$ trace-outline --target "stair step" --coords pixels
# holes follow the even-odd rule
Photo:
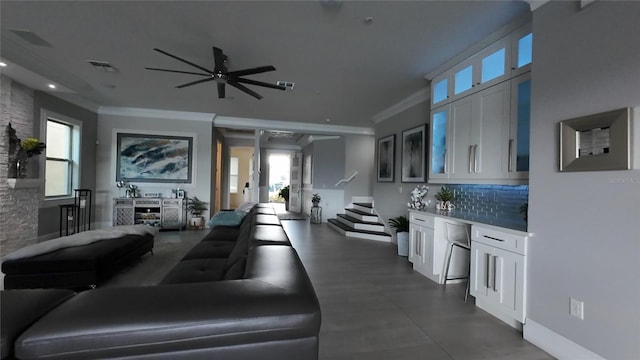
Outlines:
[[[355,229],[343,223],[337,219],[332,218],[327,220],[328,224],[334,229],[339,232],[348,237],[367,239],[381,241],[391,241],[391,235],[385,232],[375,231],[361,230]]]
[[[358,219],[345,214],[337,214],[338,220],[343,223],[354,228],[354,229],[361,230],[378,231],[383,232],[385,229],[385,225],[378,222],[368,222],[362,221]]]
[[[353,208],[358,210],[361,211],[365,212],[369,214],[374,214],[374,210],[373,205],[372,203],[353,203]]]
[[[349,216],[357,219],[363,222],[372,222],[376,223],[379,221],[378,216],[369,212],[364,211],[353,208],[346,208],[345,210],[345,214]]]

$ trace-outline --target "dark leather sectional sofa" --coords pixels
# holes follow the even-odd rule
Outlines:
[[[307,273],[276,216],[268,204],[257,204],[239,226],[215,228],[174,267],[159,285],[143,287],[100,288],[75,294],[60,290],[11,290],[2,292],[2,358],[35,359],[235,359],[318,359],[318,337],[321,320],[319,303]],[[19,301],[34,298],[41,301]],[[24,313],[44,315],[23,316]]]

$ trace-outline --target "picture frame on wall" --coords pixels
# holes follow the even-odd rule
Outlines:
[[[192,183],[193,158],[193,137],[122,133],[118,133],[116,151],[116,181],[168,183]]]
[[[426,152],[427,146],[426,142],[427,136],[427,129],[426,125],[422,125],[402,131],[401,177],[401,182],[426,182],[426,162],[427,156]]]
[[[377,146],[377,182],[395,182],[395,134],[393,134],[388,136],[378,139]]]

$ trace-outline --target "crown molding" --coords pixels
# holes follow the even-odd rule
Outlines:
[[[302,147],[306,146],[316,141],[331,140],[340,139],[340,136],[335,135],[331,136],[305,135],[299,142],[298,140],[298,144]]]
[[[222,116],[216,116],[213,121],[214,127],[227,127],[241,129],[252,129],[275,130],[332,135],[344,135],[348,134],[357,135],[374,135],[376,131],[372,128],[322,124],[306,123],[286,121],[248,118]]]
[[[98,109],[98,115],[109,115],[148,118],[162,119],[195,121],[212,122],[215,117],[214,113],[191,112],[166,110],[143,108],[121,107],[100,106]]]
[[[415,92],[399,102],[380,112],[376,114],[372,117],[372,121],[377,124],[394,116],[414,106],[426,101],[430,99],[430,87],[426,87]]]

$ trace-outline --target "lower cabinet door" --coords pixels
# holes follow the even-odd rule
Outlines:
[[[524,322],[525,313],[524,312],[524,256],[499,249],[496,249],[493,257],[495,273],[495,282],[493,290],[495,294],[497,303],[504,312],[520,322]]]
[[[410,224],[409,250],[408,260],[415,266],[421,262],[421,258],[420,245],[421,234],[420,227],[416,225]]]
[[[493,278],[492,273],[492,258],[495,248],[472,241],[471,248],[471,264],[472,264],[470,272],[470,294],[478,299],[479,298],[487,299],[491,295],[489,291],[490,287],[490,283]]]
[[[472,242],[471,250],[472,260],[470,291],[471,295],[476,297],[476,303],[481,302],[504,315],[524,323],[525,315],[524,309],[525,265],[525,256],[475,242]]]

